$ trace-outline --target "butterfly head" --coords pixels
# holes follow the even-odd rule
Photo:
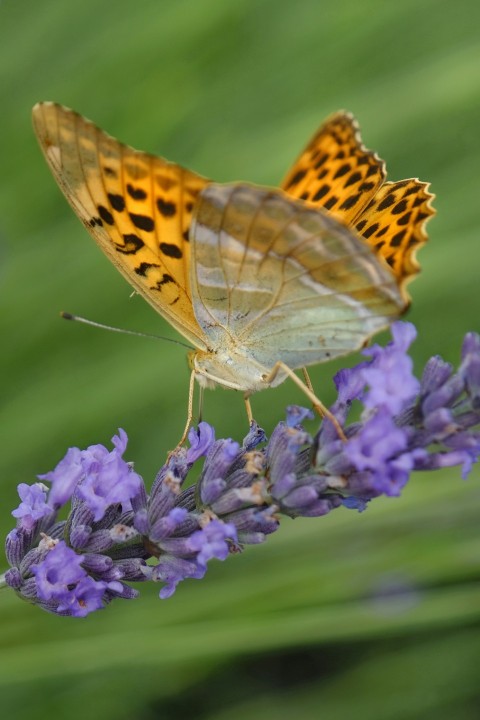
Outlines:
[[[219,385],[223,387],[250,393],[256,392],[269,386],[264,380],[268,374],[268,370],[254,360],[238,353],[224,350],[216,351],[196,351],[189,354],[189,366],[195,373],[195,377],[200,386],[208,388],[213,388]]]

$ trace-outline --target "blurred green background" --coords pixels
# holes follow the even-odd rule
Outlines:
[[[472,0],[405,0],[396,3],[379,0],[176,0],[99,1],[5,0],[0,4],[1,185],[0,189],[1,297],[1,433],[2,531],[11,529],[16,485],[53,468],[68,446],[107,442],[120,425],[130,434],[128,456],[148,483],[179,437],[185,418],[188,372],[182,348],[61,322],[60,309],[129,328],[174,336],[173,332],[128,285],[90,239],[55,186],[34,139],[29,110],[38,100],[55,100],[76,109],[125,142],[166,157],[219,181],[246,180],[275,186],[324,117],[341,107],[351,110],[361,122],[364,142],[387,161],[390,180],[413,176],[432,182],[438,216],[429,224],[430,243],[419,253],[424,271],[411,288],[414,302],[409,317],[420,329],[414,352],[418,367],[435,352],[456,363],[463,333],[479,329],[480,280],[480,4]],[[2,713],[10,718],[199,719],[275,718],[471,719],[480,717],[479,468],[463,483],[458,470],[414,477],[400,499],[376,501],[362,516],[342,509],[324,519],[288,521],[268,543],[211,568],[204,582],[186,581],[171,600],[158,601],[155,588],[145,588],[136,603],[119,602],[84,620],[58,619],[20,602],[9,590],[0,594],[0,690]],[[219,389],[206,397],[205,416],[223,435],[241,439],[246,429],[241,397]],[[268,432],[282,416],[286,403],[302,400],[292,384],[253,398],[254,414]],[[327,404],[333,398],[331,378],[336,365],[316,368],[313,382]]]

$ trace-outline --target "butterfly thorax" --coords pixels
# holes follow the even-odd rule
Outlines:
[[[197,351],[190,356],[191,367],[194,369],[197,382],[203,387],[213,388],[218,385],[228,388],[242,391],[250,394],[278,384],[284,380],[285,376],[279,374],[273,382],[265,382],[271,369],[265,367],[241,349],[232,349],[228,348],[214,351]]]

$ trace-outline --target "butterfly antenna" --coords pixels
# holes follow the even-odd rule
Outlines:
[[[146,333],[119,328],[100,323],[63,311],[59,314],[63,319],[80,322],[91,326],[110,331],[130,335],[132,335],[166,341],[185,347],[191,350],[196,350],[193,347],[181,341],[163,336]]]

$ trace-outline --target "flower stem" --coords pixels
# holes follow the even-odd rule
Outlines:
[[[5,577],[5,573],[1,575],[0,576],[0,589],[7,587],[9,587],[7,584]]]

